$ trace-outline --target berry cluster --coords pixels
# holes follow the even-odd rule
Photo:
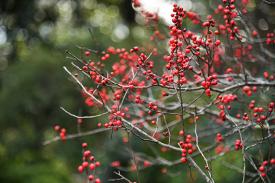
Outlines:
[[[55,125],[54,128],[54,132],[55,130],[58,134],[59,132],[59,136],[62,141],[65,141],[66,139],[66,131],[68,131],[64,128],[62,128],[58,125]]]
[[[229,36],[230,40],[234,40],[237,36],[239,33],[239,29],[235,20],[238,14],[237,13],[235,4],[235,0],[223,0],[223,4],[219,5],[216,11],[216,13],[219,13],[223,15],[224,23],[219,25],[219,32],[222,34],[229,34]],[[242,37],[238,36],[239,39],[242,39],[240,38]]]
[[[243,145],[240,139],[237,139],[235,142],[235,150],[239,150],[243,148]]]
[[[217,85],[218,84],[217,75],[214,74],[212,75],[208,77],[207,77],[206,81],[202,81],[201,85],[205,88],[205,94],[210,97],[211,96],[211,92],[210,87],[213,86]]]
[[[275,158],[273,158],[269,161],[263,161],[261,165],[258,169],[261,173],[261,174],[262,177],[266,177],[266,171],[268,167],[267,168],[268,165],[273,166],[275,165]]]
[[[194,140],[192,136],[192,135],[189,134],[185,136],[185,140],[184,141],[180,141],[179,144],[179,145],[182,149],[181,160],[182,163],[186,163],[187,161],[187,154],[191,155],[195,150],[196,152],[196,148],[192,143]],[[180,131],[181,134],[184,132]]]
[[[266,36],[267,37],[266,42],[267,45],[274,44],[275,44],[275,34],[273,33],[267,33]]]
[[[96,183],[100,183],[101,182],[100,178],[96,178],[95,172],[96,170],[101,164],[98,160],[97,162],[95,158],[92,154],[90,150],[87,150],[88,144],[86,143],[82,143],[83,152],[82,159],[83,160],[82,164],[78,166],[78,171],[81,175],[84,171],[85,172],[88,178],[89,182],[91,181]]]
[[[216,142],[222,142],[224,139],[221,133],[217,133],[216,138]]]

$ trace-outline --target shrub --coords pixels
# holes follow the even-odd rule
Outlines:
[[[147,43],[141,46],[135,46],[129,49],[109,47],[104,51],[85,49],[83,59],[67,51],[69,56],[74,62],[72,66],[80,74],[76,75],[69,68],[63,67],[80,88],[86,105],[101,112],[91,116],[78,116],[62,108],[70,116],[77,118],[80,127],[84,118],[93,119],[99,118],[97,128],[74,134],[67,134],[66,129],[55,125],[55,129],[60,135],[57,139],[66,140],[107,131],[114,133],[129,134],[123,137],[123,142],[127,145],[129,137],[134,136],[142,142],[150,143],[155,154],[147,151],[133,155],[133,163],[129,170],[138,171],[154,166],[162,166],[161,172],[166,173],[170,167],[182,164],[193,167],[206,182],[215,182],[215,168],[211,167],[211,162],[217,162],[226,167],[241,173],[243,182],[253,180],[269,181],[273,178],[270,172],[275,168],[274,144],[274,76],[270,69],[274,66],[274,46],[275,42],[274,33],[267,33],[265,37],[258,32],[245,17],[247,13],[246,6],[248,1],[223,0],[208,17],[202,17],[198,13],[184,10],[180,5],[174,4],[171,16],[171,24],[165,30],[161,29],[161,21],[157,14],[145,10],[139,0],[133,0],[133,7],[145,18],[145,26],[154,30]],[[83,143],[83,161],[78,168],[80,173],[86,172],[89,181],[101,182],[94,171],[100,164],[91,153],[88,145]],[[223,158],[227,154],[238,158],[230,163],[226,163]],[[123,165],[118,161],[110,162],[111,166],[120,169]],[[117,170],[115,173],[122,179],[131,182]],[[168,158],[160,153],[174,155]],[[105,122],[101,121],[104,115]],[[79,75],[86,79],[80,79]]]

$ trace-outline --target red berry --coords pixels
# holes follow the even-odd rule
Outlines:
[[[91,54],[91,52],[89,51],[85,51],[85,54],[88,58]]]
[[[181,160],[182,163],[186,163],[187,162],[187,158],[186,157],[182,157]]]
[[[260,166],[259,169],[260,172],[264,172],[265,169],[264,166]]]
[[[88,177],[89,181],[93,181],[94,179],[94,175],[89,175]]]
[[[85,148],[89,145],[86,143],[82,143],[82,147]]]
[[[221,42],[220,40],[216,40],[215,45],[218,46],[222,43]]]
[[[263,161],[262,165],[265,166],[269,165],[268,164],[268,161]]]
[[[95,164],[93,163],[91,163],[89,167],[90,170],[94,170],[95,168]]]
[[[60,130],[60,126],[59,125],[55,125],[54,128],[55,131],[59,131]]]
[[[78,172],[81,173],[82,173],[84,169],[83,166],[80,165],[78,168]]]

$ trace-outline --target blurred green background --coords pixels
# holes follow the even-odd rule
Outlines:
[[[139,26],[131,26],[135,21],[135,14],[130,1],[114,0],[73,0],[5,0],[0,2],[0,126],[1,130],[0,137],[0,183],[21,183],[50,183],[75,182],[79,179],[76,167],[81,161],[81,141],[65,143],[58,142],[44,147],[42,143],[56,135],[52,130],[52,126],[57,123],[65,127],[72,127],[70,133],[74,133],[76,121],[62,112],[58,107],[65,106],[68,110],[75,111],[85,108],[81,95],[62,68],[63,65],[70,65],[70,60],[66,59],[65,50],[70,50],[78,55],[80,51],[77,47],[78,45],[100,50],[106,49],[109,45],[134,46],[133,34],[143,35],[138,32],[133,33],[131,27],[139,30]],[[118,31],[122,29],[122,34]]]
[[[57,123],[65,127],[69,127],[70,133],[76,132],[76,121],[61,111],[58,107],[63,106],[70,111],[85,111],[86,109],[81,96],[75,85],[70,81],[61,66],[70,64],[70,60],[66,59],[65,50],[69,50],[77,55],[81,55],[81,50],[76,46],[82,46],[98,50],[102,50],[110,46],[130,48],[141,44],[148,39],[147,32],[142,26],[136,23],[136,13],[132,8],[130,0],[1,0],[0,5],[0,131],[0,183],[57,183],[82,182],[82,176],[78,175],[76,169],[81,160],[81,141],[88,140],[92,145],[92,149],[105,167],[102,171],[102,177],[104,182],[112,176],[112,168],[108,167],[109,163],[118,159],[127,166],[130,157],[128,152],[124,157],[115,150],[121,146],[121,138],[111,138],[109,133],[104,133],[96,137],[96,139],[87,137],[66,142],[56,142],[46,146],[42,145],[43,141],[50,139],[56,135],[51,128]],[[149,168],[145,174],[142,182],[182,182],[183,177],[189,177],[188,166],[177,179],[173,173],[169,176],[160,176],[160,168]],[[139,143],[134,141],[131,145],[138,150],[145,148]],[[91,121],[83,121],[87,128],[95,125]],[[228,171],[223,171],[217,179],[225,178]],[[233,173],[231,178],[223,179],[224,182],[230,182],[235,179]],[[134,173],[131,178],[137,179]],[[257,16],[264,14],[259,11]]]

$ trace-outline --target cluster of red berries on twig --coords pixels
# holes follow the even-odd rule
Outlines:
[[[216,138],[216,142],[222,142],[224,139],[221,133],[217,133]]]
[[[179,145],[182,149],[181,160],[182,163],[186,163],[187,161],[187,154],[191,155],[191,153],[192,155],[195,150],[196,152],[196,148],[192,143],[194,140],[192,136],[192,135],[189,134],[185,136],[185,140],[184,141],[180,141],[179,144]],[[180,131],[180,135],[181,134],[184,132]]]
[[[232,40],[233,40],[237,37],[239,33],[239,29],[235,20],[234,20],[237,16],[238,15],[236,10],[235,1],[236,0],[232,0],[226,1],[228,0],[223,0],[223,4],[219,5],[216,11],[216,13],[220,13],[223,15],[224,23],[219,25],[219,32],[223,34],[227,34],[228,33],[230,37],[228,37]],[[238,38],[241,39],[240,35]]]
[[[261,165],[258,169],[260,172],[262,177],[266,177],[266,172],[268,168],[269,165],[270,167],[275,165],[275,158],[273,158],[269,161],[263,161]]]
[[[235,142],[235,150],[239,150],[243,148],[243,145],[240,139],[237,139]]]
[[[59,132],[59,136],[62,141],[65,141],[66,140],[66,136],[67,130],[65,128],[61,128],[59,125],[55,125],[54,128],[54,132],[55,130],[58,134]]]
[[[206,81],[202,81],[201,85],[205,88],[205,94],[210,97],[211,96],[211,92],[210,88],[212,84],[214,86],[218,84],[217,75],[215,74],[212,75],[206,78]]]
[[[267,33],[266,36],[267,37],[266,42],[267,45],[274,44],[275,44],[275,34],[273,33]]]
[[[101,182],[100,178],[96,178],[96,174],[95,176],[96,170],[101,164],[98,160],[97,162],[95,158],[92,154],[91,151],[87,149],[88,145],[87,143],[82,143],[83,152],[82,159],[83,160],[82,164],[78,166],[78,171],[81,175],[84,171],[86,173],[88,180],[93,182],[95,183],[99,183]]]

